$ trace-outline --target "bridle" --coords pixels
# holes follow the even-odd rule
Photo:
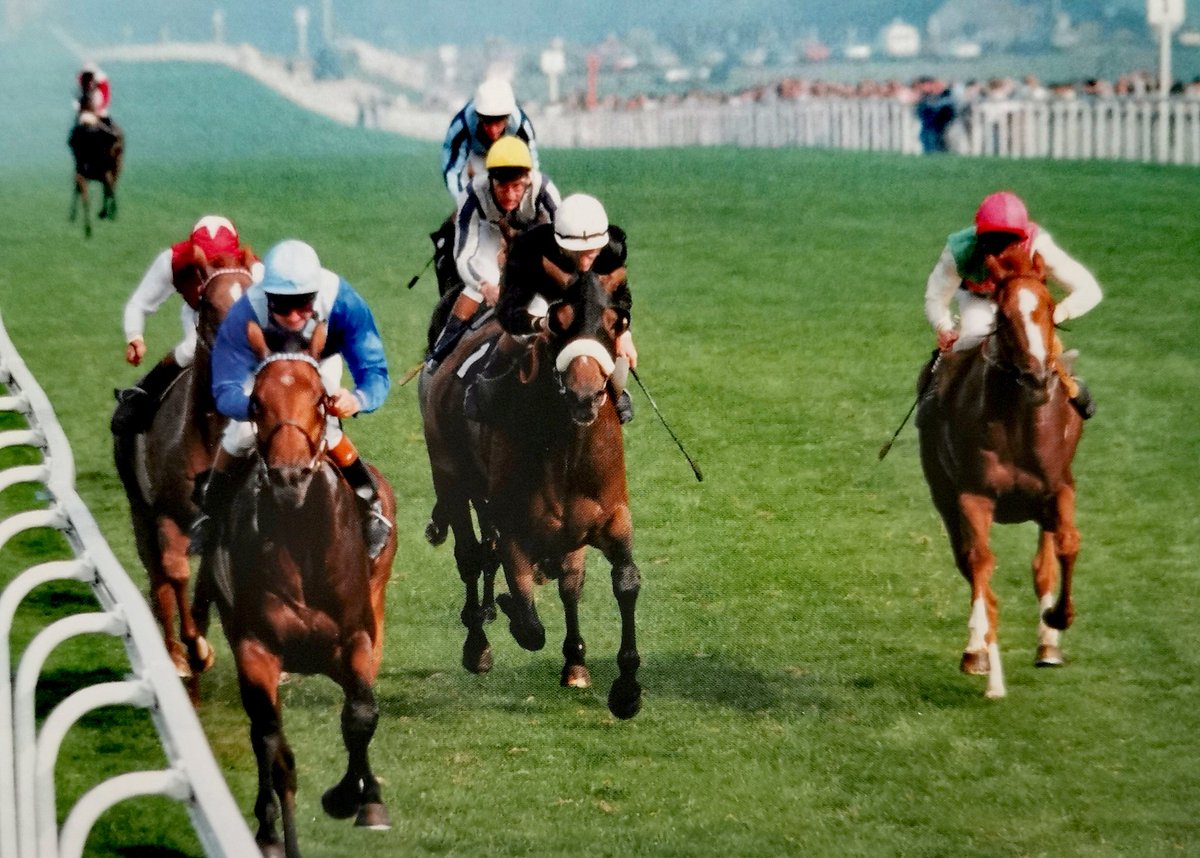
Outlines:
[[[1019,366],[1012,362],[1004,363],[999,360],[997,353],[1000,342],[1008,338],[1001,332],[998,318],[997,329],[989,337],[981,353],[984,362],[991,368],[1002,374],[1012,377],[1019,386],[1031,392],[1043,392],[1052,379],[1056,378],[1055,365],[1056,358],[1050,350],[1050,341],[1053,337],[1053,331],[1046,343],[1047,355],[1040,372]],[[1007,279],[1004,285],[1006,294],[1011,287],[1012,281],[1019,279],[1032,279],[1044,287],[1037,279],[1018,274]],[[1005,325],[1013,324],[1007,313],[1001,311],[997,301],[997,315],[1005,318]],[[1005,345],[1009,351],[1021,351],[1008,341]]]
[[[282,420],[272,427],[264,438],[258,440],[259,460],[264,470],[269,470],[266,454],[277,434],[284,429],[293,429],[303,436],[309,449],[310,458],[304,469],[310,472],[315,471],[326,451],[326,441],[328,406],[328,397],[322,395],[317,404],[318,420],[318,430],[315,437],[301,424],[293,420]],[[266,357],[254,371],[255,378],[267,365],[282,361],[302,362],[310,365],[319,373],[319,363],[309,355],[296,353],[276,353]]]

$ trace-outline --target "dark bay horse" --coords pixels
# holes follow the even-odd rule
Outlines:
[[[621,616],[622,634],[617,660],[619,671],[608,696],[609,709],[619,718],[632,718],[641,706],[635,627],[635,607],[641,578],[632,553],[633,526],[629,506],[621,428],[608,388],[616,342],[628,320],[610,305],[610,295],[592,273],[581,275],[575,285],[575,298],[552,307],[548,331],[534,340],[526,356],[522,383],[514,393],[510,418],[482,425],[464,417],[462,372],[500,332],[495,321],[468,335],[434,372],[422,372],[420,401],[437,500],[425,536],[436,545],[454,531],[456,564],[467,591],[462,619],[469,632],[463,651],[463,666],[474,672],[487,672],[493,661],[483,624],[494,615],[490,583],[497,559],[503,566],[508,590],[495,600],[508,617],[510,632],[523,649],[540,650],[547,637],[534,605],[534,583],[556,579],[566,621],[562,686],[589,687],[590,683],[578,618],[587,546],[598,548],[611,564],[612,585]],[[484,544],[476,537],[471,514],[473,507],[479,519]],[[482,602],[478,591],[481,575],[486,583]]]
[[[257,440],[257,469],[237,493],[218,534],[218,546],[203,556],[201,576],[213,575],[223,628],[236,662],[242,701],[250,721],[251,741],[258,764],[257,840],[265,855],[281,854],[276,821],[282,819],[284,853],[290,858],[298,855],[295,820],[296,762],[282,730],[281,671],[326,674],[343,689],[342,734],[348,754],[347,773],[321,797],[324,810],[337,819],[356,817],[356,825],[382,829],[390,826],[379,785],[368,763],[368,750],[380,713],[372,690],[382,658],[385,590],[396,548],[394,532],[377,559],[369,559],[362,535],[362,511],[357,496],[326,456],[326,417],[329,401],[315,361],[325,342],[325,328],[320,326],[308,352],[270,354],[259,328],[250,326],[250,342],[263,361],[255,377],[251,405]],[[389,483],[375,471],[385,515],[394,523],[395,499]]]
[[[69,218],[73,223],[82,204],[84,230],[85,236],[90,237],[92,232],[88,183],[92,181],[100,182],[103,188],[103,198],[97,216],[102,219],[114,219],[117,213],[115,189],[123,161],[124,143],[123,133],[114,127],[111,131],[94,116],[85,112],[70,133],[68,144],[73,154],[75,170]]]
[[[114,435],[114,460],[128,499],[138,555],[149,576],[152,608],[163,630],[164,642],[181,678],[189,679],[213,665],[213,651],[193,621],[188,594],[190,568],[187,554],[189,529],[198,511],[192,498],[196,476],[210,467],[226,420],[216,410],[211,393],[210,350],[220,323],[251,281],[250,266],[257,260],[249,249],[208,259],[199,248],[193,248],[193,258],[175,273],[176,288],[198,311],[197,349],[193,365],[185,369],[167,391],[146,433]],[[174,627],[179,620],[178,639]]]
[[[969,639],[960,664],[964,673],[987,674],[987,697],[1004,697],[1005,689],[997,639],[998,607],[990,582],[996,559],[988,545],[991,524],[1033,521],[1040,527],[1038,549],[1033,561],[1033,581],[1040,612],[1036,664],[1062,665],[1058,634],[1072,623],[1071,581],[1081,538],[1075,524],[1075,485],[1071,464],[1082,430],[1082,419],[1070,403],[1059,373],[1059,350],[1052,318],[1054,303],[1047,289],[1042,258],[1015,247],[987,260],[997,308],[995,331],[975,349],[944,354],[917,412],[922,466],[932,499],[944,522],[956,564],[972,588]],[[1056,600],[1053,592],[1061,570],[1061,588]]]

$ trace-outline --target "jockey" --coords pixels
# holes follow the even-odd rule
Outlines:
[[[193,248],[199,248],[208,259],[221,253],[236,254],[241,250],[239,235],[232,222],[220,215],[206,215],[196,222],[188,238],[161,251],[154,259],[125,305],[123,319],[126,344],[125,359],[131,365],[140,366],[148,350],[144,338],[146,320],[179,290],[175,283],[175,275],[193,261]],[[156,412],[161,398],[180,373],[193,362],[197,343],[197,323],[199,296],[180,292],[184,301],[179,311],[184,338],[132,387],[114,391],[119,404],[113,415],[111,429],[114,434],[139,433],[148,429]],[[261,265],[255,263],[252,275],[261,275]]]
[[[508,251],[496,316],[505,332],[486,367],[466,391],[465,406],[468,418],[485,419],[495,413],[494,406],[503,395],[503,380],[513,371],[531,339],[546,328],[549,305],[564,298],[579,273],[594,271],[613,297],[613,306],[628,318],[633,300],[627,281],[625,232],[609,221],[603,205],[593,196],[577,193],[563,199],[555,214],[553,224],[539,224],[516,238]],[[619,369],[613,379],[623,378],[628,368],[636,368],[638,354],[628,327],[615,344]],[[628,392],[615,383],[615,403],[622,425],[634,417]]]
[[[456,215],[455,264],[464,286],[451,310],[451,314],[427,359],[432,369],[452,351],[481,305],[494,306],[499,298],[500,265],[512,237],[535,225],[550,222],[562,197],[552,181],[534,168],[531,150],[520,137],[507,136],[499,139],[488,151],[485,164],[487,173],[474,177],[463,204]]]
[[[87,62],[77,76],[79,94],[77,98],[77,114],[90,112],[105,124],[110,125],[109,109],[111,102],[111,87],[107,75],[92,62]]]
[[[327,325],[327,342],[320,361],[320,375],[332,398],[325,437],[329,456],[365,507],[364,538],[370,558],[380,555],[392,526],[383,513],[376,482],[343,429],[340,419],[377,410],[385,399],[391,386],[382,342],[369,306],[344,279],[322,267],[314,248],[299,240],[285,240],[274,246],[264,258],[264,276],[234,304],[220,328],[212,354],[213,392],[218,410],[230,418],[201,499],[201,514],[192,527],[192,552],[203,551],[211,534],[211,517],[226,508],[238,486],[230,468],[233,459],[246,457],[255,447],[255,433],[250,417],[250,391],[259,360],[247,342],[247,323],[257,321],[273,351],[284,351],[309,341],[319,322]],[[342,386],[343,359],[354,381],[354,391]]]
[[[442,155],[442,170],[444,181],[457,209],[461,207],[468,192],[473,176],[482,171],[485,156],[494,142],[503,136],[512,135],[520,138],[529,146],[532,169],[538,169],[538,157],[533,126],[525,112],[517,105],[511,85],[507,81],[497,78],[489,78],[479,85],[474,96],[451,120],[444,141]]]
[[[950,235],[939,259],[927,280],[925,295],[925,315],[936,333],[939,351],[964,351],[978,345],[994,328],[996,305],[982,284],[988,279],[983,260],[1020,241],[1031,257],[1036,253],[1042,256],[1047,272],[1068,294],[1055,306],[1053,320],[1056,326],[1085,314],[1099,303],[1102,297],[1100,286],[1091,272],[1061,249],[1047,232],[1030,220],[1024,202],[1013,192],[1000,191],[986,197],[977,210],[973,225]],[[1095,405],[1088,391],[1078,379],[1062,371],[1062,377],[1072,403],[1085,419],[1095,414]],[[958,305],[959,323],[957,329],[949,309],[953,298]],[[1062,352],[1056,336],[1056,350]]]

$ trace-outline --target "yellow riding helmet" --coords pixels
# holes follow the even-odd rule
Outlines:
[[[530,150],[527,144],[518,137],[509,135],[499,138],[488,150],[485,161],[485,166],[489,171],[498,168],[517,168],[531,170],[533,166]]]

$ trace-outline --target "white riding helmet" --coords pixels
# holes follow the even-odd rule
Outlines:
[[[339,279],[336,274],[323,268],[314,249],[303,241],[288,239],[280,242],[270,249],[264,259],[264,271],[260,286],[267,294],[290,296],[313,294],[329,287],[335,287]]]
[[[474,98],[474,107],[477,115],[491,117],[506,117],[512,114],[516,109],[515,95],[511,86],[507,81],[499,78],[489,78],[481,83],[477,89]]]
[[[592,250],[604,247],[609,241],[609,223],[604,207],[596,198],[586,194],[578,193],[570,195],[563,199],[554,216],[554,230],[557,244],[565,250],[576,251]]]

